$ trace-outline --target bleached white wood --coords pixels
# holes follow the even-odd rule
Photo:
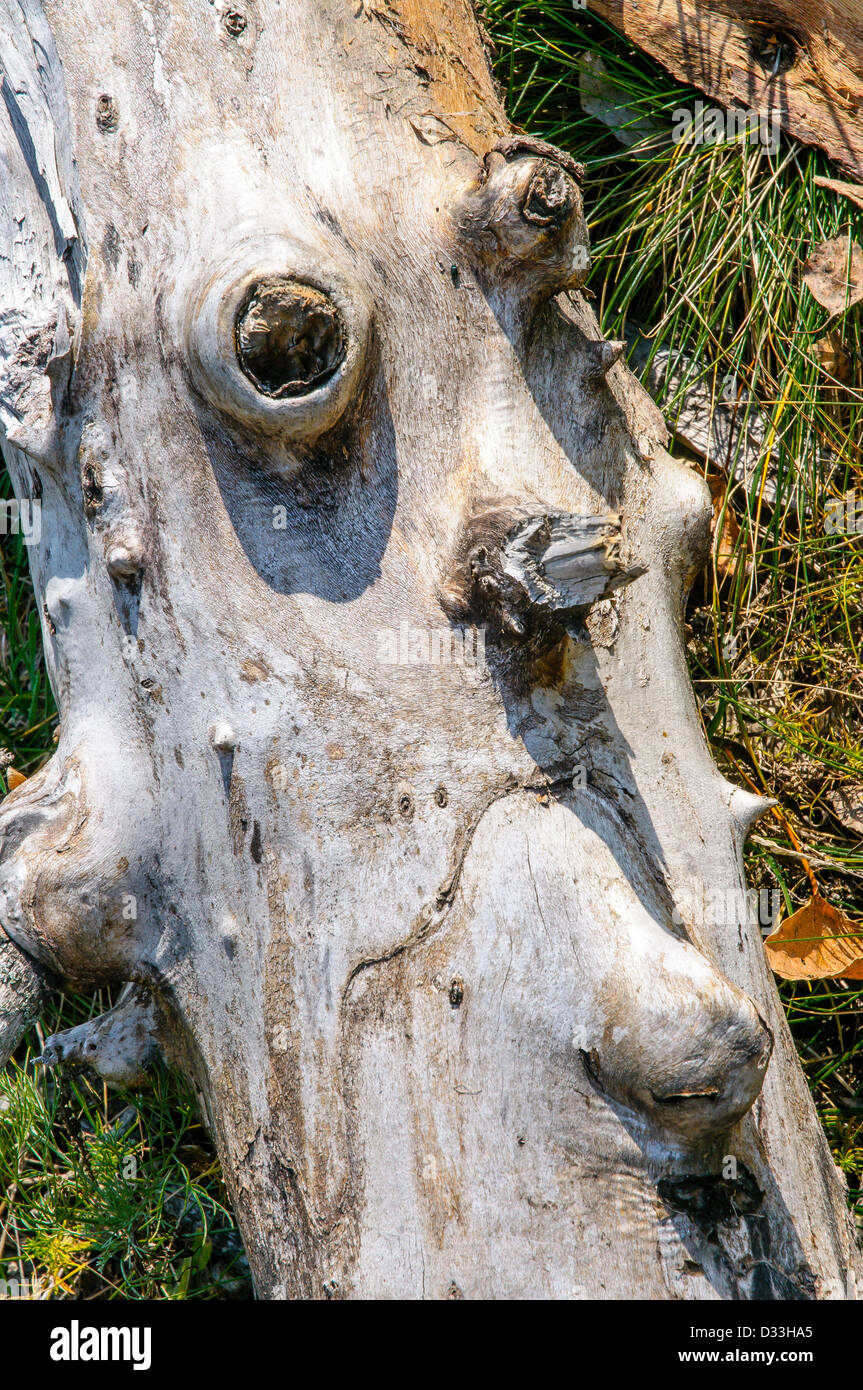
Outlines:
[[[32,558],[61,725],[56,755],[0,809],[0,922],[20,951],[78,986],[125,980],[136,988],[89,1036],[50,1039],[48,1060],[91,1060],[116,1080],[146,1064],[154,1031],[195,1082],[214,1131],[261,1297],[845,1297],[859,1261],[843,1198],[745,903],[740,848],[761,803],[723,781],[708,755],[685,671],[681,595],[705,556],[711,504],[701,481],[665,454],[666,427],[577,292],[589,265],[579,168],[549,148],[508,130],[471,11],[459,0],[367,6],[324,0],[240,4],[0,0],[0,69],[15,101],[0,112],[0,411],[7,459],[22,495],[42,497],[42,539]],[[465,579],[480,540],[521,587],[525,623],[500,623],[499,589]],[[439,633],[485,627],[485,661],[440,659]],[[557,601],[589,553],[599,559],[598,589]],[[547,545],[527,546],[521,520],[550,517]],[[598,526],[601,551],[580,548]]]

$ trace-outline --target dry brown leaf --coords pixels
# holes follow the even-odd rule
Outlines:
[[[28,780],[26,776],[10,765],[6,772],[6,778],[9,791],[13,790]]]
[[[761,467],[771,433],[770,422],[750,391],[731,373],[719,382],[714,368],[684,352],[664,346],[660,347],[633,327],[626,339],[630,349],[630,364],[642,372],[645,384],[653,397],[676,401],[673,411],[665,407],[670,428],[677,439],[706,461],[711,471],[731,472],[736,482],[741,482],[748,494],[754,486],[767,502],[774,503],[780,458],[778,446],[770,447],[765,469]]]
[[[847,384],[852,380],[852,360],[846,348],[839,331],[834,329],[814,344],[813,353],[825,374],[837,381]]]
[[[833,315],[840,314],[863,298],[863,249],[847,235],[820,244],[814,247],[803,268],[803,279],[816,300]]]
[[[863,185],[824,177],[816,175],[814,182],[818,186],[847,197],[863,208]]]
[[[776,974],[786,979],[827,979],[834,978],[863,979],[863,924],[854,923],[819,894],[812,897],[807,904],[782,922],[777,930],[767,937],[764,944],[770,966]]]
[[[714,541],[717,571],[722,579],[735,574],[740,555],[736,550],[737,542],[740,532],[740,526],[735,512],[730,502],[726,503],[728,479],[726,474],[721,472],[707,474],[707,480],[713,502],[713,513],[712,530]],[[719,534],[718,530],[720,523],[722,528]]]

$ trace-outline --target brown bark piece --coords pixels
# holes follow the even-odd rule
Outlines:
[[[863,9],[857,0],[756,0],[752,5],[739,0],[600,0],[588,0],[590,9],[619,28],[629,39],[663,64],[675,77],[698,87],[724,106],[742,104],[760,114],[778,117],[784,130],[805,143],[819,146],[839,163],[863,178]]]

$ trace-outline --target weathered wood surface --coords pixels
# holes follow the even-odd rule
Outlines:
[[[781,122],[784,129],[803,142],[819,146],[863,180],[863,9],[858,0],[774,0],[767,4],[749,4],[742,0],[588,0],[589,9],[611,22],[635,44],[656,58],[677,78],[697,86],[725,106],[740,105]]]
[[[44,1011],[49,994],[44,971],[29,957],[0,932],[0,1066],[5,1066],[15,1047],[25,1031]]]
[[[460,0],[368,6],[334,0],[242,3],[0,0],[4,105],[0,114],[0,424],[19,493],[42,500],[42,539],[31,555],[61,726],[56,755],[0,808],[0,922],[22,951],[80,987],[125,980],[137,988],[93,1035],[51,1039],[49,1058],[90,1058],[116,1078],[145,1063],[154,1030],[192,1077],[211,1121],[261,1297],[844,1297],[860,1265],[839,1179],[819,1127],[743,892],[741,843],[763,803],[725,782],[710,760],[685,670],[680,603],[709,546],[710,494],[665,452],[666,426],[577,291],[587,271],[587,243],[578,166],[507,127],[471,10]],[[597,604],[566,603],[554,623],[496,624],[502,572],[547,599],[583,562],[581,518],[595,518],[602,544]],[[484,662],[431,659],[459,601],[462,626],[487,625]],[[524,519],[545,516],[548,540],[525,549]],[[424,639],[395,661],[390,638],[404,629]]]

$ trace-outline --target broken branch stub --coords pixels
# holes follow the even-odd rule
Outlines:
[[[151,992],[130,984],[123,992],[116,1006],[95,1019],[47,1038],[40,1061],[48,1067],[88,1068],[113,1085],[132,1087],[144,1084],[162,1056],[158,1005]]]
[[[459,240],[471,255],[477,275],[502,321],[512,332],[516,324],[522,332],[529,330],[539,306],[555,293],[583,285],[590,268],[589,242],[580,187],[584,169],[547,142],[508,138],[499,140],[485,157],[475,179],[457,198],[452,216]]]
[[[518,518],[519,508],[495,504],[475,510],[458,541],[452,581],[443,600],[447,611],[457,619],[473,615],[479,623],[487,623],[499,637],[523,640],[538,652],[560,642],[567,630],[578,625],[593,604],[644,573],[644,566],[625,567],[620,560],[620,518],[613,514],[590,516],[543,514]]]
[[[358,9],[328,0],[256,0],[239,27],[221,5],[118,3],[107,13],[82,0],[0,2],[0,63],[21,114],[0,113],[0,410],[4,454],[22,497],[41,489],[42,539],[29,549],[61,724],[55,756],[0,807],[0,920],[19,953],[77,987],[122,981],[134,987],[110,1017],[50,1045],[50,1055],[125,1077],[147,1071],[153,1030],[202,1095],[261,1297],[469,1296],[826,1297],[844,1292],[858,1258],[837,1180],[746,905],[740,847],[762,804],[724,781],[710,760],[685,670],[680,619],[684,585],[706,556],[711,508],[704,484],[664,453],[665,425],[577,291],[590,264],[578,169],[560,152],[508,130],[472,11],[459,0]],[[402,627],[422,637],[420,659],[391,657]],[[463,659],[478,627],[487,629],[482,659]]]

